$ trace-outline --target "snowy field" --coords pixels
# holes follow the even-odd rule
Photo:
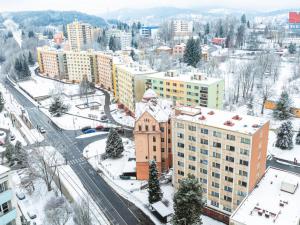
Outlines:
[[[148,189],[140,190],[141,186],[147,183],[146,181],[132,180],[123,180],[119,177],[123,172],[127,172],[129,170],[135,170],[135,160],[129,161],[130,158],[134,158],[135,154],[134,143],[128,139],[122,138],[125,149],[121,158],[117,159],[109,159],[101,160],[101,156],[105,151],[106,143],[106,139],[100,140],[92,143],[87,146],[83,151],[83,155],[95,169],[99,169],[103,172],[105,176],[103,176],[110,185],[121,195],[128,200],[132,202],[136,205],[148,215],[157,224],[161,224],[152,214],[148,209]],[[164,197],[170,203],[169,208],[173,211],[173,200],[174,190],[173,186],[169,183],[170,184],[162,184],[161,187]],[[202,216],[203,225],[225,225],[222,223],[205,216]]]
[[[110,105],[111,114],[116,121],[121,124],[126,126],[133,127],[134,127],[135,122],[135,118],[132,117],[128,115],[123,111],[125,110],[118,109],[117,104],[114,104]]]

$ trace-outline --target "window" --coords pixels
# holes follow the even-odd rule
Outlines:
[[[7,181],[6,181],[0,184],[0,193],[1,193],[7,190],[8,188]]]
[[[243,176],[247,177],[248,175],[249,174],[245,171],[241,170],[239,170],[239,175],[241,176]]]
[[[212,191],[211,194],[211,195],[215,197],[219,197],[219,193],[217,192]]]
[[[220,148],[221,148],[221,143],[215,142],[213,142],[213,147]]]
[[[207,184],[207,179],[203,178],[200,178],[200,182],[206,184]]]
[[[184,144],[179,142],[178,141],[177,146],[180,148],[184,148]]]
[[[234,162],[234,157],[226,156],[226,161],[233,162]]]
[[[237,195],[243,197],[245,197],[247,194],[246,193],[241,191],[237,191]]]
[[[177,123],[177,128],[184,128],[184,124],[180,123]]]
[[[222,134],[221,136],[221,132],[213,131],[213,136],[216,137],[221,138]]]
[[[161,152],[165,152],[165,149],[163,148],[161,148]]]
[[[184,167],[184,162],[178,161],[178,166],[183,167]]]
[[[233,182],[233,178],[231,177],[225,176],[225,180],[232,183]]]
[[[157,159],[155,155],[154,157],[154,161],[158,160]]]
[[[206,145],[208,145],[208,140],[204,139],[201,138],[200,143]]]
[[[219,203],[215,201],[211,201],[211,205],[217,207],[219,207]]]
[[[226,145],[226,150],[234,152],[235,151],[235,147],[234,146]]]
[[[234,169],[232,167],[226,166],[225,165],[225,170],[226,172],[230,172],[233,173]]]
[[[226,186],[224,186],[224,190],[228,192],[232,192],[232,187]]]
[[[206,134],[208,134],[208,129],[202,128],[201,129],[201,133]]]
[[[216,178],[220,178],[220,174],[215,172],[212,172],[212,176]]]
[[[219,188],[219,183],[215,182],[212,182],[212,186],[216,188]]]
[[[235,136],[233,135],[227,134],[227,140],[235,141]]]
[[[153,136],[153,142],[156,142],[156,138],[157,137]]]
[[[139,132],[140,131],[142,130],[142,126],[140,124],[138,127]]]
[[[161,132],[164,132],[164,128],[162,127],[160,127]]]
[[[247,187],[247,182],[243,181],[240,181],[239,179],[238,184],[243,187]]]
[[[184,157],[184,153],[179,152],[177,153],[178,157]]]
[[[244,160],[240,160],[240,165],[248,166],[248,161]]]
[[[191,89],[191,85],[187,85],[187,88],[190,89]]]
[[[200,168],[200,172],[204,174],[207,174],[207,170],[202,168]]]
[[[156,130],[156,126],[154,124],[152,127],[153,132],[154,131]]]
[[[213,162],[212,165],[214,168],[220,169],[220,164],[215,162]]]
[[[223,210],[230,212],[232,211],[231,208],[223,206]]]
[[[217,158],[221,158],[221,154],[219,153],[213,152],[213,157]]]
[[[0,208],[1,211],[2,209],[2,213],[5,214],[9,212],[9,204],[8,203],[10,202],[6,202],[2,204]]]
[[[200,162],[201,164],[208,165],[208,161],[206,160],[202,160],[201,158]]]
[[[208,150],[204,149],[200,149],[201,154],[208,155]]]
[[[242,136],[241,141],[241,143],[248,144],[250,144],[250,139],[248,138],[243,138]]]
[[[146,131],[148,131],[149,127],[148,129],[148,125],[145,126]]]
[[[192,161],[196,161],[196,157],[194,156],[190,156],[189,154],[189,160]]]
[[[177,133],[177,137],[180,138],[184,138],[184,134],[181,133]]]
[[[224,200],[230,202],[232,202],[232,198],[225,195],[224,196]]]
[[[245,155],[249,156],[247,155],[249,155],[249,150],[247,149],[242,149],[241,147],[240,152],[240,154]]]
[[[184,176],[184,172],[180,170],[178,170],[178,175],[180,175]]]
[[[196,126],[189,125],[188,128],[188,130],[192,131],[196,131]]]
[[[194,146],[189,145],[189,150],[195,152],[196,151],[196,147]]]
[[[196,141],[196,137],[192,136],[189,135],[189,139],[188,137],[189,141],[191,141],[195,142]]]
[[[195,166],[191,165],[189,165],[189,169],[191,170],[195,170],[196,169]]]

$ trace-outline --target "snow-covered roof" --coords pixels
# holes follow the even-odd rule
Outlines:
[[[156,49],[158,50],[172,50],[170,47],[166,46],[161,46]]]
[[[157,202],[152,204],[151,205],[155,211],[161,215],[162,217],[166,217],[172,214],[174,212],[171,209],[166,206],[160,201]]]
[[[198,106],[194,107],[180,106],[176,107],[175,118],[179,120],[183,120],[205,125],[226,130],[242,133],[250,135],[254,134],[263,125],[269,121],[264,118],[260,117],[256,117],[247,115],[242,115],[232,112],[225,111],[207,108],[208,107],[202,107]]]
[[[11,170],[10,169],[10,168],[2,165],[0,165],[0,175],[1,175]]]
[[[152,115],[158,122],[164,122],[168,121],[171,115],[172,111],[172,103],[170,100],[157,98],[156,94],[152,89],[148,89],[145,93],[142,102],[140,102],[136,104],[136,109],[135,111],[136,119],[139,119],[142,115],[146,111]]]
[[[300,221],[300,209],[299,205],[300,199],[300,175],[291,172],[273,168],[269,168],[260,182],[259,181],[258,187],[253,190],[244,200],[232,215],[230,221],[245,225],[251,225],[255,224],[260,225],[298,225]],[[287,180],[293,180],[293,183],[297,183],[298,186],[294,194],[282,190],[282,182]]]
[[[117,67],[124,70],[129,72],[131,74],[135,76],[140,75],[144,75],[153,74],[157,73],[157,72],[148,67],[134,63],[130,63],[128,64],[121,64],[117,65]]]

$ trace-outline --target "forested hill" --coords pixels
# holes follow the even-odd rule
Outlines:
[[[47,11],[27,11],[15,12],[5,13],[7,18],[8,17],[9,17],[22,26],[45,26],[52,25],[56,26],[58,25],[67,24],[77,19],[80,21],[88,23],[94,26],[101,27],[102,27],[106,26],[106,22],[103,18],[96,16],[83,13],[75,11],[55,11],[49,10]]]

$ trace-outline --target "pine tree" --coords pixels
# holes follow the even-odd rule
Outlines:
[[[109,49],[113,51],[114,53],[117,49],[116,42],[116,38],[113,36],[111,36],[109,42]]]
[[[153,160],[149,162],[149,175],[148,186],[149,184],[148,191],[148,200],[150,204],[152,204],[161,200],[162,199],[162,195],[161,191],[158,177],[158,173],[156,164],[157,163]]]
[[[205,35],[208,35],[210,32],[210,26],[208,22],[205,26]]]
[[[34,61],[31,51],[29,51],[28,56],[28,64],[32,66],[33,64],[34,66]]]
[[[300,128],[299,130],[296,137],[296,144],[299,145],[300,145]]]
[[[189,174],[187,178],[185,178],[180,181],[178,190],[175,194],[173,199],[174,203],[174,209],[173,224],[176,225],[198,224],[202,224],[201,218],[200,218],[202,210],[204,204],[202,201],[202,190],[201,186],[198,182],[193,176]]]
[[[2,92],[0,92],[0,113],[3,111],[5,103],[5,100],[4,100]]]
[[[12,144],[8,144],[5,151],[5,156],[9,163],[11,163],[13,158],[14,150],[14,146]]]
[[[33,31],[29,31],[28,34],[28,38],[31,38],[35,36]]]
[[[296,44],[290,43],[288,47],[288,50],[290,54],[295,54],[296,52]]]
[[[250,21],[248,19],[247,24],[247,28],[250,29]]]
[[[61,98],[62,97],[56,96],[53,99],[53,100],[49,108],[49,111],[52,116],[60,117],[63,114],[68,111],[69,107],[67,105],[63,104],[63,102]]]
[[[244,13],[241,18],[241,22],[242,24],[246,24],[246,15]]]
[[[183,59],[183,61],[189,65],[190,66],[196,67],[197,63],[200,61],[201,57],[201,50],[200,43],[199,39],[195,40],[192,38],[188,40],[184,54]]]
[[[289,121],[282,123],[279,129],[277,134],[277,138],[275,146],[283,150],[289,150],[293,148],[293,130],[292,123]]]
[[[123,143],[121,138],[115,129],[111,128],[107,138],[106,145],[106,155],[111,158],[116,158],[120,157],[124,149]]]
[[[273,112],[274,119],[275,118],[279,120],[285,120],[291,117],[290,108],[292,104],[292,102],[290,98],[289,97],[288,93],[285,91],[284,90],[281,94],[280,98],[276,103],[276,108]]]

